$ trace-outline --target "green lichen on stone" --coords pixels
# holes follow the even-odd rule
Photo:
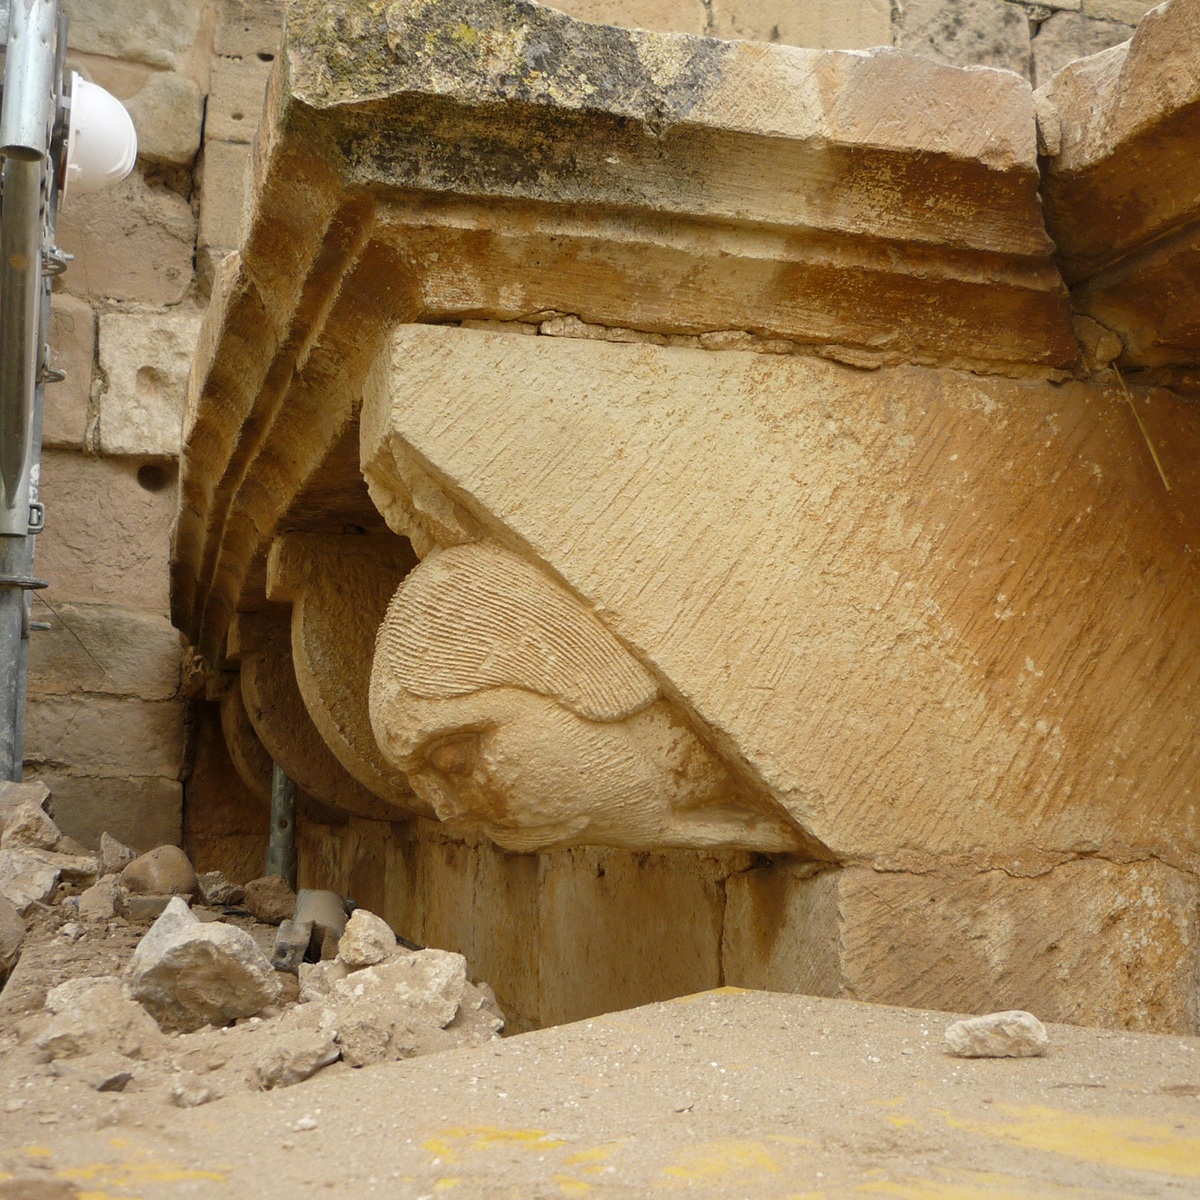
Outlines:
[[[727,43],[687,35],[651,33],[586,24],[524,0],[353,0],[333,6],[322,0],[295,0],[288,14],[288,49],[295,97],[308,106],[324,108],[409,93],[452,98],[464,104],[530,103],[563,110],[600,112],[643,122],[654,132],[683,119],[719,82],[724,60],[733,48]]]

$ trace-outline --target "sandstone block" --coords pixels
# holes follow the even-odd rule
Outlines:
[[[213,64],[205,121],[205,142],[251,143],[257,130],[263,107],[267,80],[271,70],[271,63],[260,59],[256,54],[241,58],[218,57]]]
[[[273,1039],[266,1049],[259,1054],[254,1063],[254,1075],[259,1087],[265,1090],[293,1085],[308,1079],[318,1071],[341,1057],[341,1050],[328,1031],[317,1029],[281,1030],[276,1031]]]
[[[854,49],[892,45],[891,5],[881,0],[801,0],[789,3],[778,0],[754,0],[746,5],[729,0],[712,0],[712,34],[718,38],[754,40],[794,46],[833,49]]]
[[[179,454],[184,399],[191,360],[203,315],[191,312],[149,313],[110,313],[100,317],[99,362],[109,381],[100,398],[100,445],[105,454],[171,457]]]
[[[702,0],[563,0],[555,8],[581,21],[598,24],[665,32],[676,32],[702,35],[707,31],[706,11]],[[735,36],[727,33],[717,36]]]
[[[380,963],[396,952],[397,944],[395,934],[383,919],[364,909],[356,909],[349,920],[339,942],[337,957],[352,970]]]
[[[40,766],[65,766],[75,772],[105,776],[140,776],[177,777],[182,768],[184,743],[183,703],[177,700],[154,701],[83,693],[79,696],[31,698],[27,706],[25,762]],[[78,837],[85,842],[96,839]]]
[[[117,898],[117,914],[133,925],[150,925],[161,917],[177,894],[132,894],[124,889],[120,889]],[[190,906],[193,899],[192,892],[178,896]]]
[[[85,0],[64,0],[63,8],[70,18],[70,46],[75,49],[119,59],[129,59],[162,67],[174,66],[177,54],[191,46],[199,34],[201,14],[204,6],[201,0],[107,0],[102,4],[89,3]]]
[[[197,252],[210,280],[217,263],[239,247],[245,191],[245,174],[250,152],[249,145],[212,140],[206,142],[203,158],[200,213]]]
[[[102,921],[112,919],[116,914],[120,889],[115,874],[105,876],[82,893],[79,898],[79,911],[81,916],[90,920]]]
[[[144,700],[166,700],[178,694],[181,648],[179,634],[165,617],[113,605],[69,603],[56,604],[53,614],[42,607],[39,613],[52,627],[37,633],[30,643],[29,692],[36,697],[76,695],[81,691],[137,697]]]
[[[3,827],[3,832],[0,836],[0,848],[18,851],[29,850],[53,850],[62,838],[60,830],[39,804],[27,801],[7,812]]]
[[[991,0],[906,0],[902,12],[898,44],[930,58],[956,66],[988,66],[1009,70],[1026,77],[1030,74],[1031,39],[1027,10],[1020,4]]]
[[[244,904],[258,920],[266,924],[279,925],[282,921],[291,917],[295,909],[297,896],[281,876],[273,875],[250,880],[245,886]]]
[[[159,184],[149,184],[137,169],[126,180],[102,192],[68,198],[61,211],[57,234],[59,246],[75,255],[75,260],[62,278],[64,290],[78,296],[137,301],[161,305],[181,302],[192,280],[196,226],[188,200]]]
[[[466,982],[466,960],[462,955],[438,950],[428,949],[402,954],[382,963],[355,971],[332,985],[332,994],[337,1002],[366,1000],[401,1007],[416,1020],[428,1021],[442,1028],[456,1016]]]
[[[4,895],[0,893],[0,983],[10,973],[16,961],[26,931],[24,920],[13,902]]]
[[[1113,47],[1133,36],[1134,26],[1110,20],[1098,20],[1081,12],[1060,11],[1054,13],[1042,23],[1032,45],[1034,67],[1033,78],[1036,87],[1048,82],[1054,74],[1071,62]]]
[[[43,445],[77,449],[84,446],[87,435],[89,404],[95,348],[96,317],[89,303],[65,293],[54,293],[52,297],[50,331],[51,365],[67,375],[63,382],[46,384],[43,424]]]
[[[127,972],[133,995],[165,1029],[195,1030],[207,1024],[225,1025],[239,1017],[254,1015],[274,1001],[282,988],[273,969],[250,935],[236,927],[217,923],[201,924],[182,899],[176,896],[137,946]]]
[[[177,846],[162,845],[139,857],[123,868],[118,878],[119,885],[132,893],[149,894],[196,894],[199,890],[197,876],[187,855]]]
[[[33,803],[43,810],[47,810],[51,791],[41,780],[26,780],[21,782],[0,780],[0,834],[2,834],[10,815],[22,810],[26,803]]]
[[[199,149],[205,111],[204,96],[196,83],[186,76],[173,72],[156,72],[150,76],[143,88],[125,103],[137,131],[139,157],[158,164],[186,166],[191,164]]]
[[[96,846],[107,829],[112,829],[126,841],[150,844],[178,843],[182,836],[182,786],[178,779],[149,776],[132,777],[71,774],[66,770],[26,767],[53,785],[57,797],[56,810],[60,827],[85,845]]]
[[[1016,1010],[989,1014],[956,1022],[945,1029],[945,1041],[950,1052],[956,1056],[974,1058],[1029,1057],[1047,1054],[1049,1046],[1049,1037],[1044,1025],[1029,1012]]]
[[[1111,22],[1123,23],[1129,26],[1136,26],[1145,15],[1157,5],[1151,0],[1083,0],[1083,10],[1088,17]]]
[[[252,55],[273,57],[278,51],[282,32],[284,5],[277,0],[220,0],[214,39],[214,53],[221,56],[244,57]]]
[[[35,904],[46,902],[59,882],[60,872],[54,865],[26,852],[5,849],[0,851],[0,895],[7,899],[21,915],[25,915]]]
[[[35,1039],[36,1045],[53,1059],[73,1057],[114,1050],[128,1058],[144,1058],[154,1053],[162,1044],[162,1034],[144,1008],[125,996],[120,979],[113,975],[74,979],[50,989],[44,1005],[54,1016],[47,1028]]]
[[[168,566],[170,534],[175,514],[176,492],[169,473],[165,487],[159,477],[147,478],[135,462],[106,460],[52,450],[43,454],[40,497],[47,510],[46,530],[37,539],[37,570],[53,587],[47,594],[52,602],[76,600],[91,604],[104,603],[166,614],[168,606]]]

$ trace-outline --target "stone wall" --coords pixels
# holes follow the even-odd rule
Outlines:
[[[127,102],[139,131],[140,155],[135,174],[110,193],[67,201],[58,241],[76,260],[56,286],[52,342],[68,380],[48,392],[43,487],[48,526],[38,545],[38,574],[50,580],[51,631],[34,635],[26,772],[51,784],[58,823],[70,835],[93,845],[103,828],[140,847],[184,839],[200,870],[219,867],[240,880],[260,872],[266,837],[266,810],[229,761],[216,703],[184,695],[180,639],[167,618],[167,566],[185,379],[216,266],[239,243],[244,173],[281,27],[281,5],[263,0],[69,0],[74,67]],[[1015,1005],[1034,993],[1054,997],[1042,1017],[1158,1029],[1194,1027],[1190,975],[1151,998],[1128,984],[1144,922],[1162,924],[1159,943],[1184,963],[1196,959],[1197,929],[1179,914],[1196,911],[1195,880],[1154,860],[1123,865],[1083,860],[1042,865],[1025,876],[974,870],[938,879],[859,866],[817,872],[750,855],[582,850],[539,855],[505,855],[489,843],[456,841],[427,820],[391,824],[348,818],[342,823],[301,819],[301,884],[336,887],[385,916],[409,938],[467,953],[474,973],[493,982],[516,1028],[572,1019],[724,983],[970,1009],[981,979]],[[1125,40],[1149,4],[1136,0],[1025,4],[996,0],[800,0],[566,0],[557,7],[584,20],[833,49],[896,45],[951,64],[1006,67],[1041,85],[1066,62]],[[872,937],[873,913],[902,913],[915,929],[939,907],[979,916],[969,931],[943,920],[944,940],[911,957]],[[1080,914],[1072,907],[1087,873],[1105,876],[1095,895],[1128,897],[1122,910]],[[1103,977],[1092,1009],[1080,1008],[1063,983],[1083,971]]]

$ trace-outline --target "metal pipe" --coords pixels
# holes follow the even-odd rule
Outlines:
[[[4,160],[0,220],[0,537],[25,537],[29,531],[30,505],[28,470],[32,437],[34,395],[41,345],[40,336],[43,164],[9,157]],[[16,85],[9,72],[5,101]]]
[[[296,785],[277,763],[273,763],[272,780],[271,825],[265,875],[280,875],[294,891],[297,881],[297,859],[295,835],[295,813]]]
[[[50,128],[55,112],[55,37],[58,25],[58,0],[12,0],[10,5],[6,53],[6,82],[3,108],[0,112],[0,153],[11,159],[35,163],[44,161],[48,155]]]

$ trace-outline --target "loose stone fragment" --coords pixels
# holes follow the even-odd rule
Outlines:
[[[134,894],[176,895],[185,893],[195,895],[200,889],[194,868],[184,852],[176,846],[164,845],[152,850],[136,859],[121,870],[119,878],[120,884]]]
[[[299,889],[293,919],[299,923],[311,923],[313,931],[310,949],[320,959],[332,959],[338,954],[341,936],[345,930],[347,922],[346,901],[337,893],[331,890]]]
[[[274,970],[296,974],[312,939],[313,927],[311,922],[299,923],[288,918],[280,923],[276,938],[271,962]]]
[[[121,1092],[134,1076],[130,1060],[122,1055],[109,1052],[99,1052],[69,1059],[54,1059],[51,1065],[51,1072],[54,1076],[77,1079],[98,1092]]]
[[[100,851],[105,873],[116,873],[120,871],[137,857],[136,852],[131,848],[118,841],[106,832],[101,834]]]
[[[0,851],[0,896],[6,897],[23,917],[36,903],[46,903],[60,879],[60,871],[55,867],[32,854],[6,849]]]
[[[206,905],[234,905],[239,903],[245,898],[245,889],[227,880],[219,869],[198,876],[201,897]]]
[[[44,812],[40,805],[30,801],[24,801],[14,806],[5,818],[3,833],[0,837],[0,847],[16,850],[53,850],[62,838],[62,834],[51,818]]]
[[[49,799],[50,793],[48,787],[41,781],[22,782],[0,781],[0,835],[2,835],[12,814],[20,807],[27,803],[31,803],[44,810]]]
[[[53,1059],[68,1058],[102,1052],[116,1052],[128,1058],[143,1058],[158,1048],[162,1041],[162,1034],[143,1008],[125,996],[119,979],[114,976],[76,978],[53,988],[47,995],[45,1006],[55,1017],[34,1043]]]
[[[78,898],[80,916],[90,920],[110,920],[116,915],[119,892],[119,886],[115,875],[109,874],[100,879],[97,883],[86,889]]]
[[[4,896],[0,894],[0,981],[10,971],[15,963],[26,931],[24,921],[14,904]]]
[[[223,1024],[258,1013],[278,997],[282,984],[249,933],[227,924],[200,922],[182,899],[176,896],[137,946],[127,972],[134,998],[140,1001],[163,1028],[190,1031],[208,1024]]]
[[[120,889],[117,898],[117,910],[120,915],[133,924],[150,924],[160,917],[175,896],[171,894],[132,894]],[[178,897],[190,905],[193,896],[189,893]]]
[[[339,942],[337,957],[352,970],[380,963],[394,954],[397,948],[397,939],[390,927],[383,919],[364,909],[358,909],[351,915]]]
[[[299,991],[299,999],[302,1004],[328,998],[332,993],[333,984],[349,975],[349,968],[339,958],[312,963],[301,963],[298,969]]]
[[[945,1030],[945,1039],[950,1053],[962,1057],[1023,1057],[1044,1055],[1048,1050],[1049,1040],[1045,1027],[1034,1015],[1021,1010],[1011,1010],[957,1021]]]
[[[297,896],[281,876],[273,875],[254,879],[245,885],[245,905],[260,922],[276,925],[293,915],[296,903]]]
[[[261,1089],[291,1086],[309,1078],[319,1070],[337,1060],[341,1055],[340,1049],[328,1031],[319,1029],[297,1029],[278,1032],[273,1042],[257,1057],[254,1066],[254,1075]]]

